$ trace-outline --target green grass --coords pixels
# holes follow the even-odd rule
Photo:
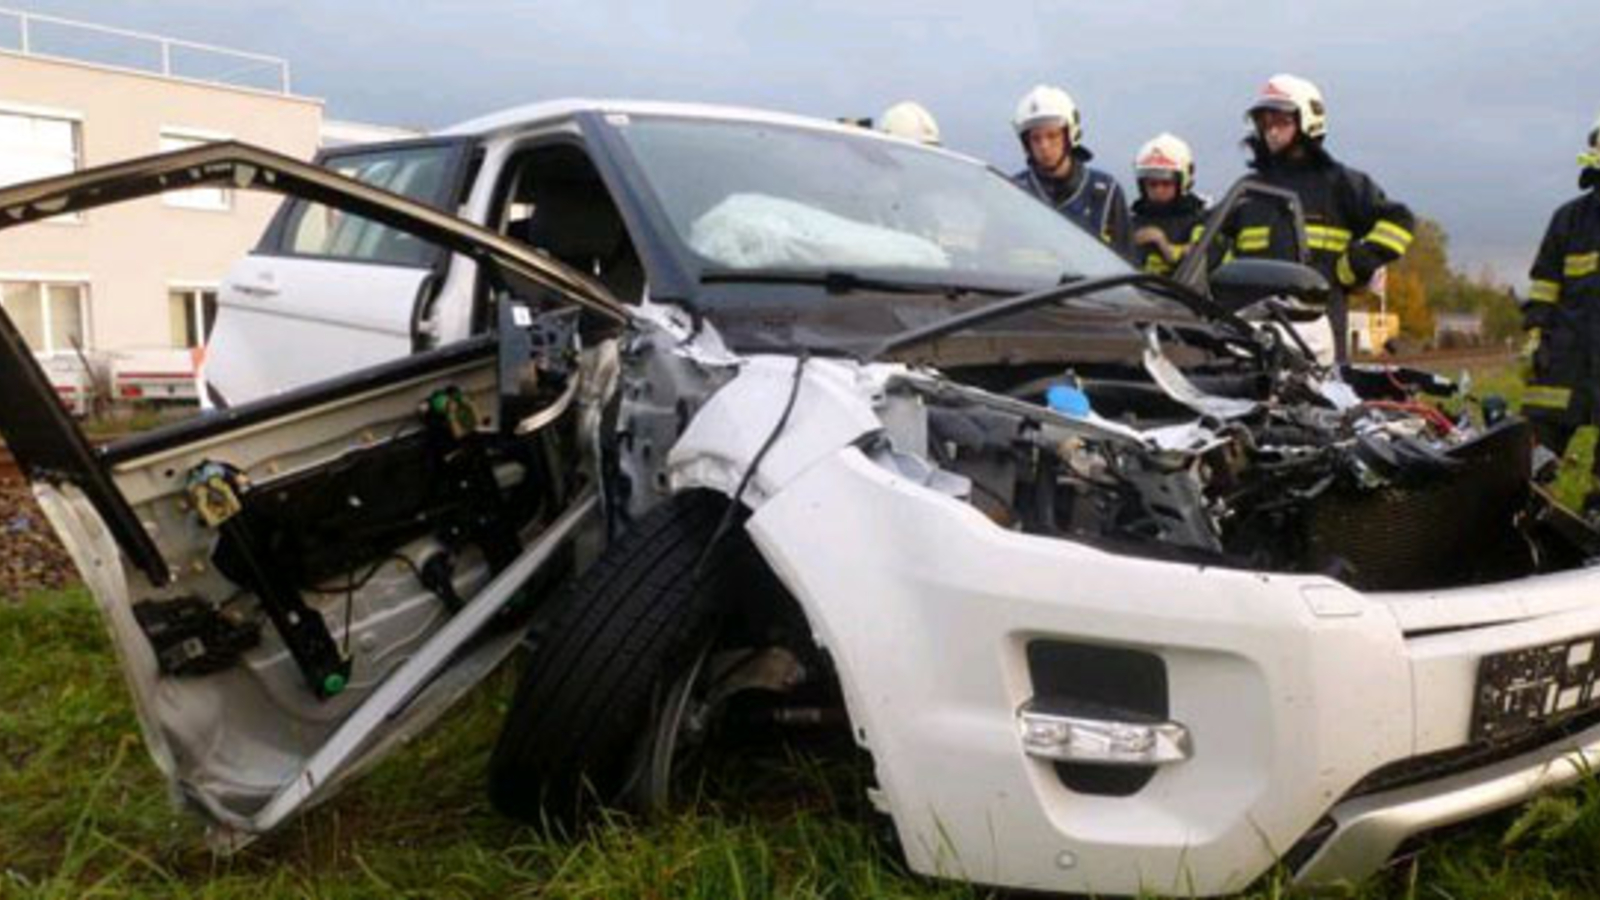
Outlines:
[[[704,801],[699,809],[662,822],[636,823],[620,818],[576,840],[553,839],[495,816],[482,795],[482,771],[511,687],[508,674],[499,675],[438,727],[331,802],[233,857],[215,857],[205,849],[199,826],[169,805],[161,779],[145,755],[111,650],[92,605],[80,590],[0,603],[0,898],[157,897],[271,898],[444,897],[742,898],[747,897],[983,897],[985,892],[958,884],[925,880],[906,874],[878,821],[862,813],[854,797],[861,775],[801,760],[783,764],[782,779],[796,788]],[[1352,893],[1363,898],[1572,898],[1600,896],[1600,783],[1593,780],[1428,845],[1420,855]],[[1282,896],[1284,886],[1270,880],[1249,896],[1263,899]],[[760,783],[767,773],[745,773],[747,783]]]
[[[1597,429],[1593,427],[1581,428],[1570,444],[1561,464],[1560,472],[1553,486],[1553,492],[1563,504],[1574,510],[1580,509],[1586,494],[1597,486],[1592,483],[1591,464],[1597,443]],[[1471,397],[1479,399],[1497,395],[1507,400],[1514,412],[1520,410],[1524,384],[1516,365],[1498,365],[1469,372]],[[1451,401],[1445,407],[1457,410],[1462,406],[1459,402]],[[1443,372],[1446,376],[1459,377],[1459,372]]]

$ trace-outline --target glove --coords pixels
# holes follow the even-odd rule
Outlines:
[[[1524,326],[1527,332],[1527,336],[1519,354],[1518,365],[1518,374],[1521,381],[1525,384],[1532,382],[1535,376],[1535,359],[1542,335],[1541,329],[1536,326],[1529,328],[1525,321]]]
[[[1367,284],[1384,261],[1361,241],[1352,244],[1336,263],[1335,272],[1337,279],[1342,286],[1348,289]]]

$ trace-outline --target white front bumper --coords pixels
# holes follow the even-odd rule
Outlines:
[[[1478,656],[1600,630],[1600,570],[1468,591],[1473,602],[1541,612],[1513,623],[1408,641],[1400,624],[1408,595],[1364,596],[1328,579],[1214,569],[1113,555],[1074,543],[1005,531],[965,504],[914,485],[847,448],[811,467],[760,506],[747,526],[762,552],[800,601],[839,671],[857,738],[873,753],[878,781],[912,867],[919,872],[1020,888],[1119,894],[1150,890],[1212,895],[1244,888],[1318,823],[1363,776],[1391,761],[1466,742]],[[1066,789],[1050,763],[1024,755],[1015,713],[1033,694],[1024,648],[1038,638],[1131,648],[1157,654],[1168,671],[1170,718],[1188,728],[1194,758],[1162,767],[1142,790],[1128,797],[1095,796]],[[1364,875],[1323,862],[1322,874]],[[1419,598],[1448,604],[1449,591]]]

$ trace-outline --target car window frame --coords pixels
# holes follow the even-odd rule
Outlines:
[[[448,165],[450,171],[441,199],[455,201],[443,206],[430,199],[418,200],[455,216],[478,173],[482,158],[481,144],[474,136],[434,137],[349,145],[321,150],[313,157],[312,164],[328,169],[341,158],[386,152],[445,147],[451,150]],[[293,251],[288,245],[290,225],[296,218],[298,210],[308,202],[303,198],[289,198],[280,204],[251,254],[258,257],[332,263],[360,266],[381,266],[432,272],[435,283],[441,283],[448,271],[452,254],[438,245],[431,249],[431,258],[422,264],[359,258],[344,255],[316,254]]]

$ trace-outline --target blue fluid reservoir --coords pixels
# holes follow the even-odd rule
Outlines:
[[[1053,410],[1074,417],[1087,417],[1091,412],[1091,405],[1087,394],[1080,389],[1068,384],[1055,384],[1048,388],[1046,394],[1047,405]]]

